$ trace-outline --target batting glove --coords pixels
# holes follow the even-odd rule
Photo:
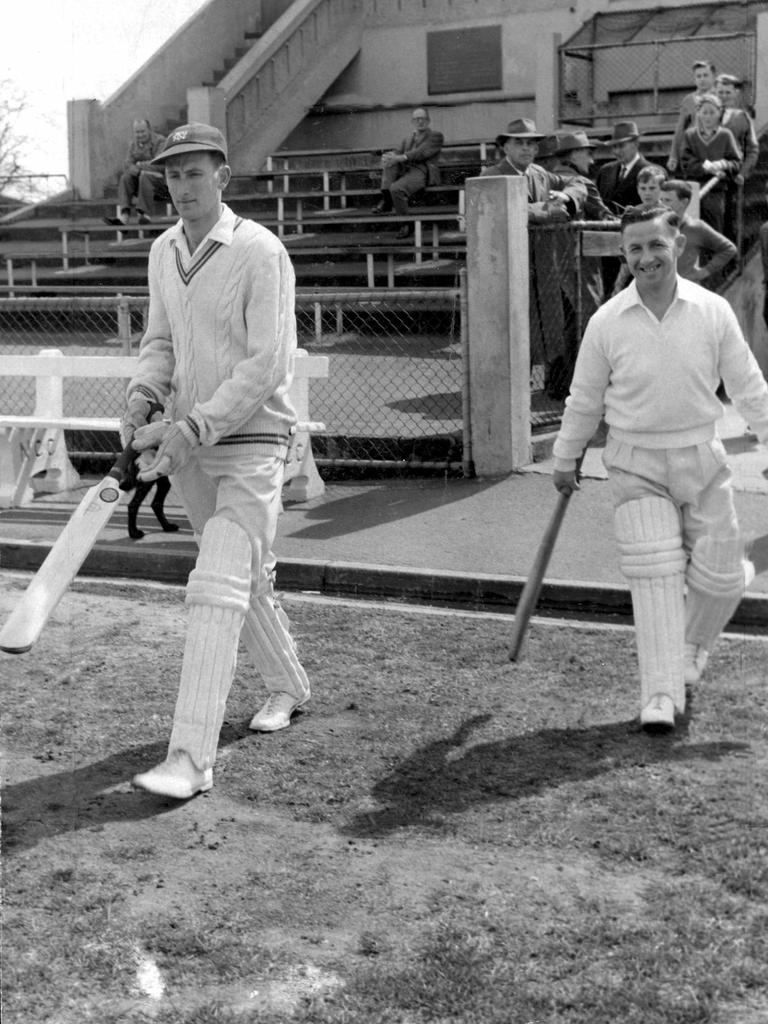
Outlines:
[[[145,397],[137,394],[130,397],[122,419],[120,429],[120,436],[123,447],[127,446],[133,438],[136,429],[148,423],[151,406],[150,401]]]
[[[145,482],[151,482],[162,476],[172,475],[184,467],[188,462],[193,450],[199,443],[193,431],[186,422],[180,421],[175,423],[161,422],[146,425],[136,430],[133,440],[134,449],[141,452],[157,448],[152,461],[147,464],[145,456],[141,461],[141,468],[138,474],[139,479]]]

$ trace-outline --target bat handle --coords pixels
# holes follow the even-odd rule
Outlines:
[[[139,454],[132,446],[132,439],[124,448],[110,471],[107,475],[117,480],[119,489],[126,492],[136,488],[138,480],[137,476],[138,470],[136,462]],[[153,401],[150,405],[147,422],[152,422],[155,416],[162,415],[163,406]]]

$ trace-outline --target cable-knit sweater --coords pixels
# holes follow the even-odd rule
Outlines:
[[[295,276],[287,251],[276,236],[259,224],[238,217],[223,203],[220,218],[193,254],[189,253],[181,221],[156,238],[149,255],[150,302],[147,327],[141,342],[138,368],[126,391],[129,396],[138,390],[159,400],[173,420],[186,420],[204,446],[228,445],[269,454],[287,444],[296,415],[289,398],[296,346],[295,307]]]
[[[731,400],[763,444],[768,443],[768,385],[743,336],[731,306],[724,298],[678,276],[676,297],[660,322],[642,302],[635,281],[597,310],[589,322],[582,341],[562,423],[553,451],[556,470],[571,471],[604,415],[611,437],[640,448],[663,449],[687,447],[713,439],[723,408],[715,394],[721,377]]]

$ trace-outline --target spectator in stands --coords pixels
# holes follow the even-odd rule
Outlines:
[[[635,121],[618,122],[613,128],[612,136],[608,144],[613,150],[615,159],[604,164],[599,169],[596,180],[598,189],[603,200],[614,215],[620,216],[626,208],[640,204],[641,200],[637,188],[637,177],[641,169],[650,163],[639,152],[639,133]]]
[[[768,387],[727,300],[677,275],[677,261],[685,243],[673,211],[639,207],[622,216],[622,247],[635,281],[600,308],[589,323],[580,350],[573,382],[554,449],[553,486],[564,495],[578,490],[576,464],[604,415],[609,431],[603,456],[614,504],[614,524],[623,574],[628,578],[633,608],[640,681],[640,725],[649,731],[674,729],[676,716],[685,711],[686,685],[699,683],[718,636],[736,608],[755,570],[746,559],[735,508],[727,455],[716,431],[723,409],[715,394],[721,377],[734,404],[763,444],[768,444]]]
[[[165,141],[165,137],[153,131],[148,119],[135,119],[132,128],[132,137],[118,184],[118,203],[120,211],[118,217],[104,218],[107,223],[117,225],[127,225],[132,217],[134,199],[139,224],[151,223],[150,213],[154,211],[154,202],[159,198],[169,199],[162,172],[151,165],[151,161],[160,151]]]
[[[670,174],[674,174],[678,170],[681,151],[685,130],[694,123],[696,114],[696,101],[699,96],[716,91],[716,69],[714,63],[708,60],[696,60],[692,67],[695,90],[684,97],[680,106],[679,114],[670,149],[670,153],[667,163],[667,168]]]
[[[756,166],[759,155],[759,146],[753,121],[746,109],[741,104],[740,94],[741,82],[734,75],[722,74],[717,77],[716,86],[716,93],[723,106],[721,125],[730,131],[741,151],[743,163],[738,176],[743,181],[750,177]]]
[[[564,271],[563,262],[565,233],[531,231],[529,235],[529,251],[531,282],[529,313],[531,358],[534,365],[546,364],[543,385],[550,397],[556,400],[565,397],[570,374],[566,341],[565,312],[561,296],[560,283]],[[506,132],[497,136],[496,143],[505,156],[498,163],[483,170],[482,176],[523,176],[527,183],[529,224],[563,224],[582,215],[587,193],[586,185],[573,175],[564,176],[547,170],[534,162],[539,143],[547,137],[536,130],[535,122],[527,118],[518,118],[509,124]]]
[[[722,104],[716,94],[707,94],[697,100],[696,124],[685,131],[680,160],[681,171],[686,180],[699,182],[703,192],[700,198],[700,216],[720,234],[724,234],[726,181],[735,177],[739,172],[742,162],[741,153],[731,132],[721,126]]]
[[[582,212],[584,220],[612,220],[614,216],[601,197],[596,184],[591,176],[593,161],[593,154],[596,144],[590,141],[585,132],[578,132],[557,134],[556,164],[553,170],[562,175],[572,174],[577,176],[587,189],[587,196]]]
[[[411,135],[402,141],[398,149],[385,151],[382,156],[381,200],[374,208],[374,213],[385,213],[393,210],[401,216],[407,215],[410,197],[431,185],[440,184],[440,174],[438,161],[444,140],[442,133],[432,130],[430,116],[425,108],[416,108],[412,115],[413,130]],[[413,229],[411,224],[407,223],[402,225],[397,233],[398,238],[408,237]]]
[[[680,221],[680,230],[685,239],[685,246],[678,258],[677,271],[680,276],[708,287],[712,286],[721,272],[737,255],[737,249],[733,242],[700,219],[692,217],[687,213],[693,191],[689,183],[673,178],[661,184],[661,203],[676,213]]]
[[[759,158],[759,146],[753,121],[741,100],[741,81],[731,74],[720,74],[716,81],[716,93],[723,104],[722,126],[731,131],[742,154],[742,165],[738,174],[732,179],[726,182],[725,197],[725,233],[734,240],[738,238],[741,200],[744,183],[753,173]]]
[[[253,221],[236,216],[221,198],[230,178],[225,137],[216,127],[192,122],[173,130],[153,165],[163,170],[180,220],[155,240],[149,253],[149,313],[134,375],[128,385],[120,435],[144,454],[139,479],[147,481],[169,474],[195,534],[200,553],[187,585],[188,626],[168,755],[161,764],[134,777],[136,787],[182,800],[211,789],[218,740],[241,638],[271,695],[248,728],[269,733],[289,726],[292,713],[310,698],[310,687],[290,633],[288,619],[274,597],[274,544],[285,464],[296,415],[289,394],[296,350],[295,277],[290,257],[276,235]],[[168,420],[146,424],[152,402],[165,406]]]
[[[611,139],[608,144],[612,147],[615,159],[602,165],[598,171],[596,179],[598,190],[604,202],[614,216],[620,216],[627,208],[639,205],[641,201],[637,188],[637,176],[642,168],[648,166],[649,161],[639,153],[639,133],[635,122],[623,121],[614,125]],[[618,257],[609,256],[602,259],[603,286],[605,295],[611,295],[622,264]]]
[[[581,256],[579,272],[577,275],[575,239],[569,235],[563,239],[564,247],[563,271],[560,281],[565,320],[565,367],[564,380],[566,393],[569,386],[580,342],[589,319],[602,303],[604,298],[600,257]],[[564,177],[571,176],[586,188],[587,194],[581,215],[584,221],[607,221],[615,219],[600,196],[595,183],[590,177],[595,146],[583,131],[558,133],[555,163],[551,170]],[[581,316],[579,317],[579,295]]]
[[[659,206],[661,196],[661,188],[667,176],[663,167],[655,164],[650,164],[640,170],[637,180],[637,187],[640,198],[640,205],[647,207]]]

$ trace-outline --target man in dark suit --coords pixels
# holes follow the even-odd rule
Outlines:
[[[607,144],[612,147],[616,159],[604,164],[598,171],[596,181],[599,193],[613,214],[619,216],[630,206],[640,205],[641,201],[637,189],[637,175],[642,168],[648,165],[648,161],[639,153],[639,133],[635,122],[627,121],[618,123],[614,126],[611,141]]]
[[[608,162],[599,169],[596,178],[597,188],[603,200],[613,214],[620,217],[626,208],[642,204],[637,188],[637,177],[641,169],[650,163],[639,153],[639,133],[636,124],[630,120],[615,124],[609,144],[612,148],[616,159]],[[621,266],[621,260],[617,257],[604,257],[602,263],[604,294],[611,295]]]
[[[407,215],[409,198],[429,185],[439,184],[440,178],[438,159],[444,140],[442,133],[431,129],[429,113],[423,108],[417,108],[412,115],[414,129],[410,137],[403,140],[398,149],[385,151],[382,156],[382,178],[381,182],[382,200],[373,208],[375,213],[384,213],[392,210],[401,215]],[[412,230],[412,224],[403,224],[397,234],[398,238],[408,237]]]

